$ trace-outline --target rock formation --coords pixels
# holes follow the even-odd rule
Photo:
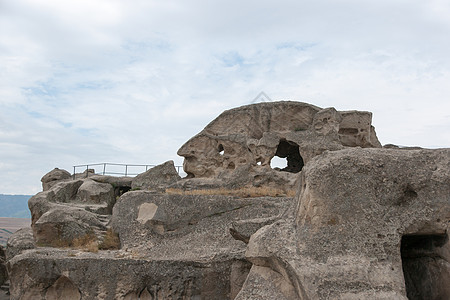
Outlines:
[[[207,182],[206,187],[222,186],[236,188],[246,185],[259,186],[282,186],[287,189],[296,189],[296,174],[314,157],[326,150],[338,150],[347,147],[381,147],[371,123],[372,117],[371,112],[353,111],[347,111],[339,112],[332,108],[323,109],[306,103],[288,101],[254,104],[225,111],[179,149],[177,154],[184,157],[183,167],[189,178],[196,179],[183,181],[179,188],[189,188],[192,183],[197,188],[202,187],[198,183]],[[286,167],[281,170],[272,170],[271,165],[271,159],[276,156],[286,159]]]
[[[247,259],[257,266],[265,268],[250,271],[249,277],[264,277],[266,273],[282,274],[283,288],[274,287],[266,291],[264,298],[269,299],[272,295],[285,294],[288,300],[293,290],[299,299],[406,299],[406,295],[411,299],[448,299],[450,295],[450,247],[447,234],[450,218],[450,149],[430,150],[349,149],[326,153],[313,159],[302,172],[303,180],[301,191],[296,198],[296,208],[294,216],[265,227],[252,235],[246,254]],[[254,285],[248,281],[249,286],[244,285],[242,300],[254,289]]]
[[[170,161],[132,178],[94,175],[88,172],[67,178],[64,172],[54,170],[43,178],[44,190],[30,199],[29,206],[32,213],[32,230],[20,230],[8,240],[7,258],[13,299],[155,299],[450,299],[450,245],[448,241],[450,218],[450,149],[429,150],[417,148],[402,149],[394,146],[382,148],[371,125],[371,113],[357,111],[339,112],[332,108],[322,109],[308,104],[295,102],[276,102],[251,105],[226,111],[180,148],[188,178],[181,179]],[[286,167],[280,170],[270,166],[273,156],[286,157]],[[289,194],[292,189],[296,191],[295,198]]]
[[[70,173],[68,171],[57,168],[54,169],[42,177],[41,179],[43,190],[44,191],[45,191],[51,188],[54,184],[63,180],[69,179],[72,177]]]
[[[138,175],[133,179],[132,184],[132,189],[144,189],[160,191],[164,192],[168,185],[172,184],[176,182],[181,179],[181,178],[175,168],[174,161],[169,161],[165,163],[154,167],[143,173]]]

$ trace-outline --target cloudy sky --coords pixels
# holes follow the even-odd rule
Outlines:
[[[262,90],[273,100],[295,100],[340,110],[355,109],[373,111],[373,123],[382,144],[415,145],[431,148],[450,147],[450,2],[445,0],[379,0],[375,1],[339,0],[290,1],[284,0],[260,1],[102,0],[0,0],[0,193],[15,194],[34,194],[40,190],[40,177],[55,167],[71,170],[73,165],[101,162],[116,162],[134,164],[158,164],[171,159],[179,166],[183,160],[175,154],[178,148],[224,110],[251,103]]]

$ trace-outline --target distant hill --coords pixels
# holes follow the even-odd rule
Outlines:
[[[33,196],[29,195],[10,195],[0,194],[0,217],[19,218],[31,218],[30,212],[28,208],[28,200]]]

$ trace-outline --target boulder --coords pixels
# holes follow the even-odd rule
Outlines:
[[[22,228],[13,233],[9,238],[7,243],[6,252],[6,259],[9,260],[13,257],[21,253],[26,250],[36,248],[32,230],[31,226],[26,228]]]
[[[36,244],[47,246],[68,246],[72,245],[74,239],[95,234],[99,231],[106,231],[105,225],[99,220],[95,214],[79,208],[69,207],[55,207],[43,214],[33,225],[33,232]]]
[[[52,202],[63,203],[70,203],[76,201],[77,196],[79,188],[81,187],[85,180],[68,180],[70,181],[59,182],[55,184],[48,190],[47,189],[48,194],[47,199]]]
[[[211,254],[226,253],[231,250],[244,249],[244,243],[235,240],[228,232],[232,222],[237,222],[241,220],[260,218],[265,220],[267,224],[278,220],[291,205],[293,198],[283,197],[238,198],[233,196],[215,195],[187,195],[159,193],[148,191],[131,191],[120,197],[113,209],[111,224],[114,231],[118,233],[123,247],[143,247],[143,239],[151,246],[144,251],[150,251],[153,258],[161,256],[173,258],[181,256],[184,260],[189,255],[195,255],[195,253]],[[164,239],[164,246],[158,243]],[[217,246],[211,248],[212,243]]]
[[[174,165],[174,161],[168,161],[160,165],[154,167],[150,169],[145,172],[138,175],[132,180],[132,189],[153,190],[160,191],[164,191],[170,185],[176,182],[181,179]]]
[[[89,178],[60,181],[56,182],[47,190],[39,193],[29,199],[28,204],[32,217],[32,227],[35,240],[42,245],[58,246],[59,245],[71,245],[74,239],[89,235],[94,235],[98,238],[103,239],[116,197],[116,190],[119,194],[129,188],[132,182],[121,179],[102,178],[96,175],[93,179]],[[114,187],[113,183],[118,183]]]
[[[115,198],[114,189],[112,185],[108,183],[102,183],[89,179],[83,181],[82,185],[78,188],[76,196],[76,201],[78,202],[90,204],[106,204],[112,211],[112,207],[115,202]]]
[[[72,175],[67,171],[62,169],[56,168],[44,175],[41,179],[43,190],[44,191],[45,191],[51,188],[55,183],[66,180],[71,179]]]

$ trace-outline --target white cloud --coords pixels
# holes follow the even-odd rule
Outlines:
[[[304,2],[294,1],[131,1],[35,1],[18,0],[0,2],[0,153],[0,193],[34,193],[40,188],[39,177],[56,166],[71,170],[71,165],[96,162],[159,163],[173,158],[179,165],[183,160],[176,156],[176,149],[225,109],[250,103],[260,91],[264,91],[274,100],[289,99],[309,102],[322,107],[368,110],[374,112],[374,124],[381,142],[428,147],[448,147],[450,142],[449,105],[450,34],[449,7],[447,1],[388,1],[366,2],[345,0]]]

